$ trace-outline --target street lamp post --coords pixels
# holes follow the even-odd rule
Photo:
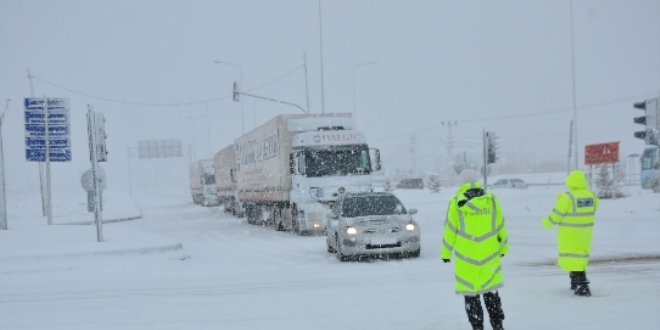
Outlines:
[[[207,116],[194,117],[186,116],[180,116],[180,118],[184,119],[188,119],[192,121],[192,125],[193,125],[192,129],[193,133],[193,145],[194,149],[190,149],[193,150],[195,155],[194,160],[196,160],[196,143],[195,120],[207,117]]]
[[[377,63],[376,61],[370,61],[372,62],[368,62],[356,65],[353,66],[353,116],[355,119],[356,114],[355,97],[355,72],[356,68]]]
[[[206,120],[207,128],[207,150],[209,158],[211,158],[211,154],[210,137],[210,123],[208,102],[202,100],[191,98],[188,99],[195,101],[204,102],[206,106],[206,114],[207,122]]]
[[[239,65],[217,60],[213,62],[217,64],[222,64],[235,67],[239,69],[240,73],[240,79],[241,91],[243,88],[243,74],[242,67]],[[244,134],[244,110],[243,101],[241,99],[241,107],[242,127],[242,134]]]

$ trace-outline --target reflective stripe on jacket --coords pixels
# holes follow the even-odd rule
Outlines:
[[[543,219],[542,223],[545,228],[550,228],[557,224],[558,228],[557,239],[558,253],[558,265],[565,271],[585,271],[588,264],[591,248],[595,215],[599,205],[599,198],[586,187],[587,183],[583,173],[579,171],[573,171],[565,181],[569,191],[559,194],[555,205],[549,216]]]
[[[458,192],[449,202],[447,218],[445,223],[441,253],[442,259],[451,259],[453,251],[455,272],[455,285],[456,293],[467,295],[476,295],[495,290],[503,285],[503,275],[500,265],[500,257],[508,252],[508,241],[505,223],[499,202],[492,193],[486,192],[484,196],[476,197],[471,199],[460,208],[458,202],[465,199],[462,194],[468,189],[476,187],[483,187],[478,183],[469,183],[460,187]]]

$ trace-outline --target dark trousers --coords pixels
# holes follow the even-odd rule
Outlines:
[[[576,290],[578,286],[579,285],[584,283],[588,284],[589,282],[587,279],[585,271],[572,271],[568,274],[571,280],[571,288],[572,290]]]
[[[484,300],[490,319],[491,324],[494,329],[501,329],[503,321],[505,317],[502,307],[501,300],[497,292],[492,293],[491,292],[483,294]],[[483,324],[484,318],[480,295],[476,296],[465,296],[465,306],[467,315],[469,321],[475,329],[483,329]]]

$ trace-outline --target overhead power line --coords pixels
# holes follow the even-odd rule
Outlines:
[[[478,122],[524,118],[529,117],[540,116],[567,112],[573,109],[569,107],[565,107],[565,108],[521,114],[493,117],[473,119],[457,119],[458,122]],[[657,92],[648,92],[639,94],[598,102],[583,105],[577,108],[579,110],[587,110],[609,105],[627,102],[641,98],[657,95]],[[415,130],[417,133],[430,130],[434,130],[441,126],[441,123],[433,123],[435,124],[425,126]],[[409,135],[409,133],[401,133],[403,134],[391,136],[373,141],[374,142],[380,142],[395,139],[399,139],[405,136]]]
[[[128,101],[110,98],[108,97],[93,95],[88,93],[82,92],[66,87],[57,84],[33,75],[31,77],[44,83],[57,88],[76,94],[87,97],[101,100],[109,102],[138,106],[153,107],[169,107],[188,106],[213,103],[232,98],[232,94],[217,98],[202,100],[168,103],[151,103]],[[274,79],[262,84],[247,90],[248,91],[252,91],[274,83],[286,77],[304,66],[301,65]]]

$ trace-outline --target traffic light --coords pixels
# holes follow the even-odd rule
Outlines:
[[[637,124],[645,125],[645,130],[634,132],[634,137],[644,140],[647,145],[660,145],[660,103],[658,97],[640,102],[634,103],[632,107],[645,111],[645,115],[640,117],[634,117],[633,122]]]
[[[105,131],[105,119],[103,113],[95,113],[96,128],[97,162],[107,162],[107,156],[108,152],[107,150],[106,143],[107,135]]]
[[[94,160],[93,159],[92,151],[96,154],[96,158],[97,162],[107,162],[107,156],[108,152],[106,146],[106,140],[107,136],[105,132],[105,119],[103,113],[93,112],[88,112],[88,126],[90,150],[90,160]],[[91,134],[94,134],[95,146],[92,147],[92,139]]]
[[[239,84],[236,80],[233,84],[233,101],[236,102],[240,101],[240,89]]]
[[[495,133],[493,132],[486,132],[486,154],[487,162],[485,163],[489,164],[496,163],[497,158],[498,159],[496,151],[497,149],[496,141],[497,137]]]

